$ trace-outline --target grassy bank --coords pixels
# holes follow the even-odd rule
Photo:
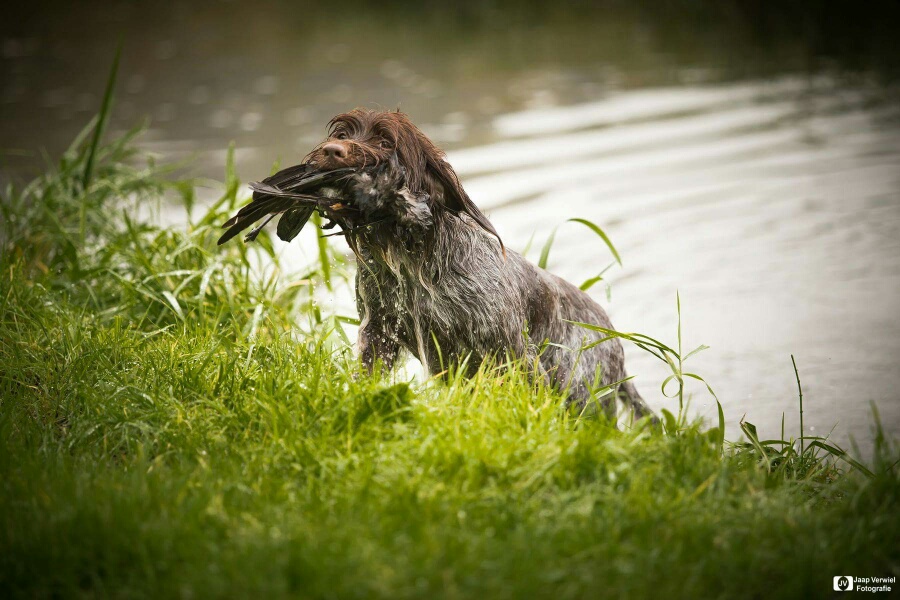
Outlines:
[[[92,152],[89,140],[77,141],[58,167],[23,189],[3,191],[0,272],[0,590],[17,597],[491,597],[782,597],[831,595],[833,575],[899,576],[900,498],[896,449],[880,438],[866,470],[832,458],[824,448],[755,439],[721,445],[719,429],[670,418],[665,433],[640,426],[623,430],[561,410],[561,397],[529,383],[518,368],[482,371],[478,378],[421,384],[364,376],[336,327],[310,300],[310,289],[324,275],[313,265],[298,285],[275,287],[273,278],[254,278],[254,257],[242,243],[214,246],[226,214],[240,203],[237,178],[229,171],[221,201],[187,227],[164,229],[136,221],[134,215],[165,197],[193,206],[192,182],[173,182],[153,164],[137,168],[128,138]],[[272,241],[263,234],[259,248],[272,255]]]

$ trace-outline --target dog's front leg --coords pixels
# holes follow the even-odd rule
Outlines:
[[[373,372],[376,364],[380,364],[382,373],[392,369],[400,350],[400,321],[396,316],[392,318],[385,304],[385,298],[393,298],[389,281],[379,276],[384,274],[373,260],[364,260],[372,257],[366,254],[358,259],[356,279],[356,301],[360,322],[357,344],[358,355],[362,364],[369,373]]]
[[[358,340],[358,349],[361,362],[368,372],[372,373],[376,365],[380,365],[382,372],[387,372],[392,369],[400,350],[400,345],[396,335],[389,332],[375,323],[370,322],[365,324],[359,329]]]

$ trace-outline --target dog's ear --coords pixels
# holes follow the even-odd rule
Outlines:
[[[501,238],[487,218],[473,202],[463,188],[455,172],[443,157],[436,157],[428,156],[426,167],[427,176],[439,185],[443,192],[443,203],[446,208],[456,213],[462,212],[468,215],[485,230],[497,238],[504,256],[506,255],[505,247]]]

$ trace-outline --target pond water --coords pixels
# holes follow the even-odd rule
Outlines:
[[[547,268],[579,284],[608,266],[612,258],[599,239],[569,218],[588,218],[608,232],[623,258],[591,291],[621,330],[641,332],[675,344],[677,291],[680,295],[685,348],[711,345],[687,364],[709,382],[723,403],[732,439],[743,414],[769,437],[798,430],[797,386],[790,358],[794,354],[802,377],[807,435],[829,434],[842,444],[852,436],[868,447],[874,401],[888,432],[900,434],[900,105],[896,88],[878,71],[820,56],[791,35],[764,38],[752,16],[706,27],[708,13],[685,12],[680,28],[642,3],[605,12],[470,7],[449,18],[430,8],[384,13],[358,6],[338,17],[277,3],[177,3],[164,14],[139,4],[94,2],[75,10],[64,2],[45,13],[23,6],[2,27],[2,180],[21,180],[40,167],[38,148],[59,153],[96,110],[118,34],[126,40],[112,129],[123,130],[144,114],[151,117],[142,145],[165,161],[190,160],[190,172],[221,180],[226,146],[235,141],[238,169],[244,179],[262,179],[277,159],[283,166],[297,161],[322,137],[329,116],[357,105],[403,108],[445,149],[473,199],[484,208],[509,247],[525,249],[535,261],[546,238],[559,226]],[[658,389],[667,367],[636,348],[628,348],[629,369],[652,407],[675,407]],[[692,413],[714,418],[715,406],[700,383],[692,387]],[[281,251],[300,265],[305,251],[303,243]]]

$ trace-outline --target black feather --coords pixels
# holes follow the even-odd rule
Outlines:
[[[315,166],[306,163],[286,168],[261,181],[248,184],[253,191],[252,201],[222,225],[228,229],[217,242],[220,246],[248,227],[267,216],[285,213],[279,221],[277,231],[278,237],[288,242],[297,236],[317,208],[338,202],[338,198],[325,198],[317,194],[321,188],[340,182],[357,169],[344,168],[327,171],[317,171]],[[246,236],[245,241],[254,241],[262,228],[271,220],[271,217]]]
[[[351,168],[343,168],[320,172],[314,170],[310,164],[302,164],[293,167],[289,167],[265,179],[261,183],[285,192],[292,192],[297,193],[311,190],[336,181],[355,170]],[[256,198],[256,192],[253,197]]]
[[[276,232],[279,238],[286,242],[292,241],[301,231],[313,213],[314,209],[309,207],[295,207],[287,210],[280,219],[278,223]]]
[[[247,242],[251,242],[255,241],[259,234],[266,225],[277,215],[271,214],[259,225],[252,230],[245,236],[244,241]]]
[[[225,243],[230,240],[241,232],[247,225],[237,225],[230,228],[221,236],[217,242],[217,245],[221,245]]]
[[[266,196],[266,197],[255,200],[241,209],[238,213],[223,224],[222,227],[230,227],[241,222],[246,222],[246,226],[268,214],[275,212],[279,212],[291,205],[291,201],[272,196]]]

